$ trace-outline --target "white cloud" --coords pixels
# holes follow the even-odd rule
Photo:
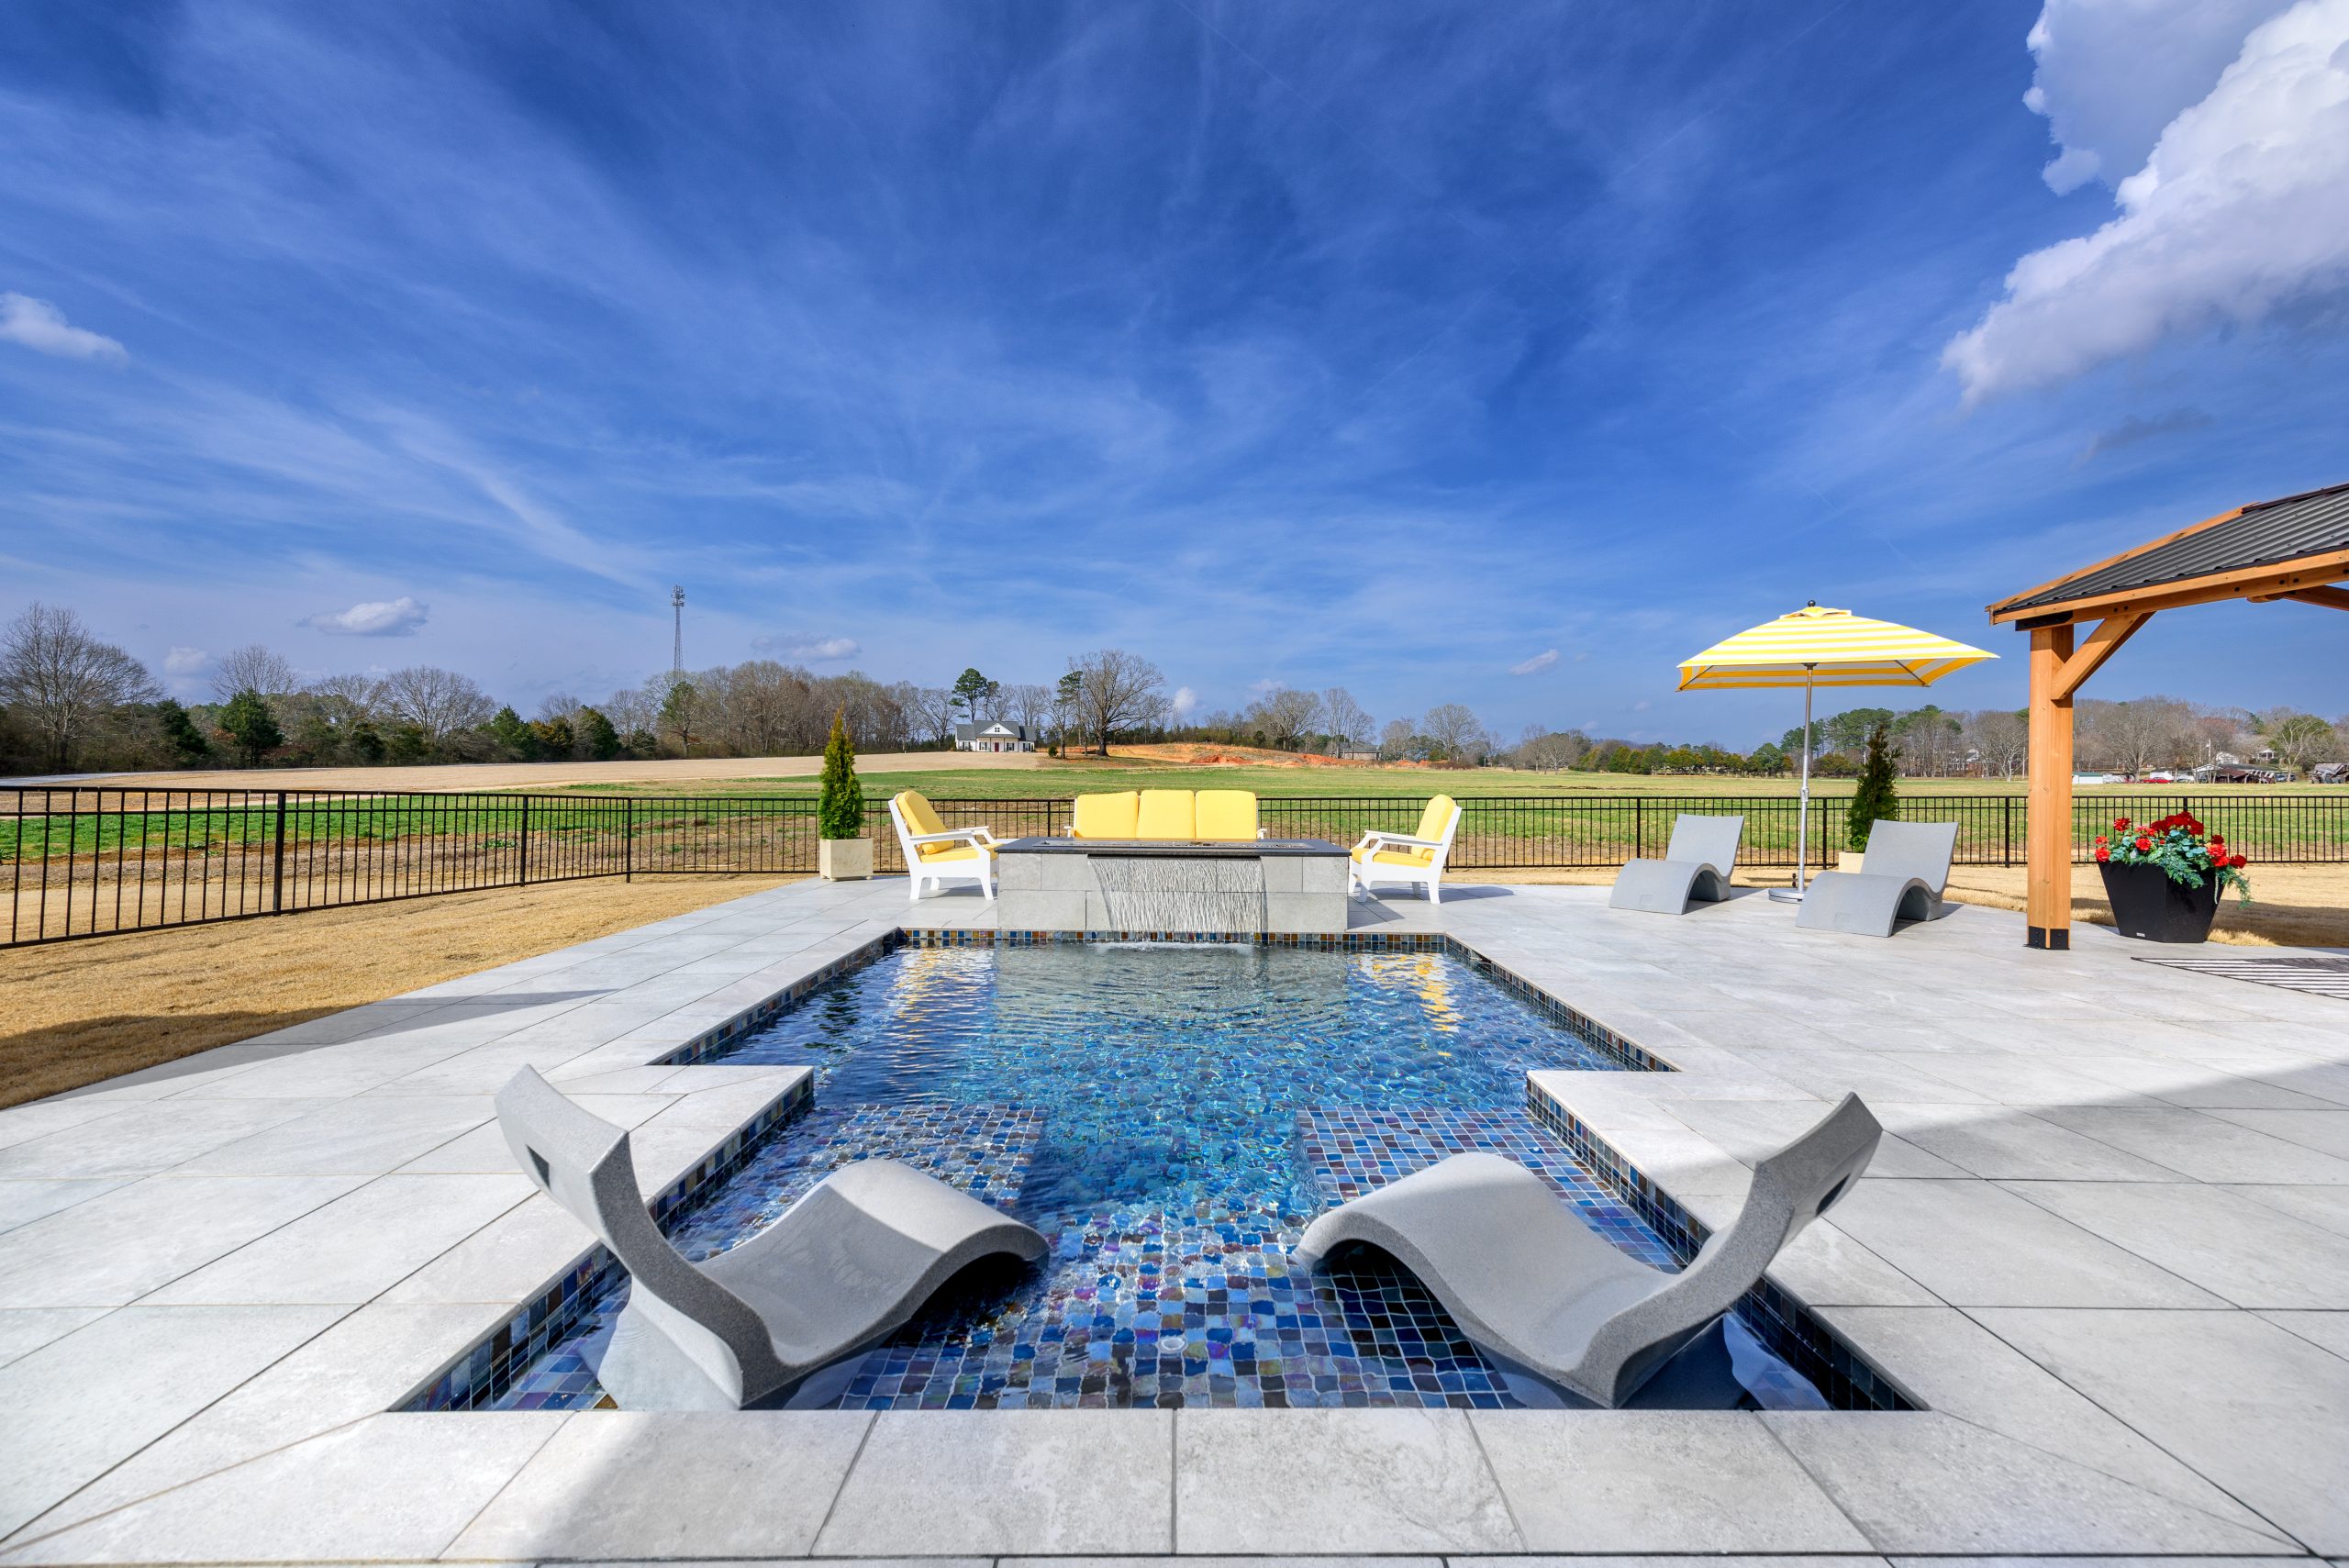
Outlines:
[[[855,657],[863,651],[861,643],[852,639],[841,636],[826,637],[805,634],[787,634],[779,636],[763,636],[752,638],[751,645],[755,651],[775,654],[787,659],[813,662],[835,662]]]
[[[307,617],[299,624],[333,635],[376,637],[411,635],[427,622],[429,609],[410,596],[403,595],[394,600],[361,603],[340,612],[321,612]]]
[[[1554,647],[1508,667],[1508,673],[1514,676],[1528,676],[1550,668],[1560,661],[1560,652]]]
[[[1287,683],[1276,678],[1265,677],[1250,684],[1248,690],[1260,695],[1267,695],[1275,691],[1286,689]]]
[[[2147,350],[2168,335],[2259,321],[2278,311],[2349,287],[2349,0],[2303,0],[2251,32],[2207,96],[2187,107],[2163,128],[2143,169],[2116,186],[2121,215],[2092,233],[2023,256],[2006,279],[2006,297],[1945,348],[1942,362],[1959,376],[1968,404],[2005,392],[2063,382],[2106,361]]]
[[[69,325],[62,312],[50,303],[11,292],[0,294],[0,340],[12,341],[42,353],[61,357],[126,362],[128,357],[123,344],[98,333]]]
[[[1198,698],[1193,688],[1183,686],[1177,688],[1171,700],[1172,712],[1179,718],[1186,717],[1196,709],[1198,704]]]
[[[1650,710],[1653,706],[1652,701],[1645,699],[1642,699],[1633,705],[1633,712],[1642,712]]]
[[[2032,84],[2024,96],[2025,106],[2047,117],[2059,153],[2043,177],[2060,195],[2099,176],[2110,185],[2143,165],[2164,130],[2180,112],[2207,96],[2251,29],[2284,10],[2292,0],[2047,0],[2026,41],[2037,62]]]
[[[175,676],[191,675],[201,672],[211,664],[212,656],[206,651],[180,646],[173,646],[169,649],[163,663],[165,673]]]

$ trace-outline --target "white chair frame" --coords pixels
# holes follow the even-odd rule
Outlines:
[[[996,899],[996,847],[999,842],[986,827],[954,829],[934,834],[912,833],[894,797],[887,804],[910,878],[909,902],[919,902],[925,884],[934,884],[941,892],[948,882],[977,882],[987,903]],[[963,843],[980,849],[982,852],[974,861],[927,862],[919,855],[920,845],[938,842]]]
[[[1451,847],[1465,815],[1457,801],[1442,838],[1432,840],[1380,830],[1368,830],[1355,848],[1361,858],[1349,857],[1348,894],[1358,898],[1366,896],[1375,884],[1418,884],[1430,903],[1441,905],[1441,882]],[[1380,850],[1391,847],[1433,851],[1428,865],[1417,866],[1376,862],[1374,858]]]

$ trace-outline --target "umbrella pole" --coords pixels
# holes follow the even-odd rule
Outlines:
[[[1809,762],[1811,749],[1812,705],[1816,664],[1806,664],[1805,708],[1798,830],[1798,865],[1792,888],[1786,890],[1773,890],[1769,896],[1777,901],[1797,902],[1803,900],[1807,886],[1807,841]]]

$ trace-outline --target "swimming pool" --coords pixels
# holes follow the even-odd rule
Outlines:
[[[1618,1246],[1666,1267],[1665,1245],[1525,1113],[1525,1072],[1535,1067],[1625,1068],[1557,1014],[1441,951],[1336,951],[1269,944],[1057,944],[993,948],[907,946],[828,983],[717,1060],[816,1066],[816,1102],[672,1229],[687,1257],[707,1257],[753,1233],[841,1162],[885,1155],[929,1171],[1036,1225],[1052,1249],[1037,1271],[980,1277],[944,1296],[896,1338],[811,1385],[805,1400],[852,1407],[1511,1405],[1512,1391],[1410,1277],[1373,1258],[1312,1273],[1290,1267],[1288,1251],[1312,1217],[1329,1205],[1464,1148],[1495,1149],[1541,1172]],[[581,1407],[601,1401],[592,1373],[624,1296],[625,1283],[604,1294],[569,1335],[516,1376],[496,1408]]]

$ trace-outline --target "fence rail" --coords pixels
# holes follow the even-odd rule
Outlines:
[[[638,873],[811,873],[818,864],[816,800],[802,796],[651,796],[16,787],[0,790],[0,883],[12,895],[3,947],[343,906],[452,892]],[[1453,864],[1462,870],[1603,867],[1664,852],[1675,816],[1688,810],[1744,815],[1742,865],[1789,869],[1795,865],[1801,804],[1792,797],[1588,795],[1466,797]],[[2075,800],[2075,859],[2116,815],[2144,820],[2188,809],[2256,862],[2349,862],[2349,789],[2336,795],[2130,794]],[[1353,842],[1367,828],[1410,831],[1424,802],[1408,796],[1264,796],[1259,817],[1275,835]],[[2025,796],[2019,794],[1904,797],[1904,818],[1957,822],[1960,864],[2020,865],[2024,859]],[[1065,832],[1072,801],[1044,797],[935,800],[949,826],[987,826],[1001,839]],[[1814,796],[1807,832],[1812,864],[1832,863],[1849,796]],[[867,802],[878,870],[905,869],[880,796]]]

